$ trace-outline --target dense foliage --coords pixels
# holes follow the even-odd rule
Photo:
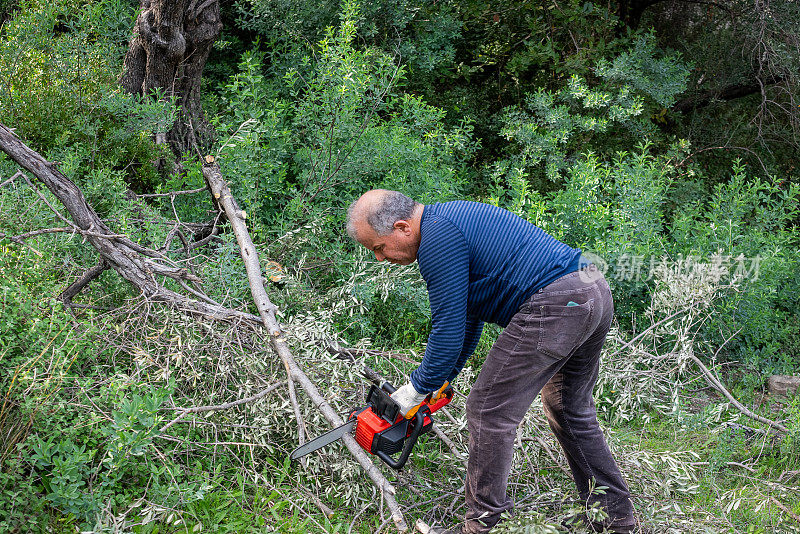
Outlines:
[[[800,315],[794,302],[800,289],[797,161],[800,6],[793,2],[624,2],[332,1],[240,0],[222,5],[225,26],[206,67],[204,109],[219,136],[213,153],[243,210],[297,356],[340,413],[363,401],[364,385],[353,365],[322,350],[329,342],[363,349],[360,359],[399,383],[423,350],[430,324],[425,287],[416,269],[378,265],[343,234],[344,209],[358,194],[374,186],[398,189],[425,203],[467,198],[505,207],[597,258],[612,286],[618,313],[597,395],[598,409],[636,494],[643,518],[664,532],[712,529],[724,518],[732,532],[773,532],[787,526],[773,499],[800,514],[797,486],[800,402],[796,399],[763,399],[766,375],[800,373]],[[56,296],[97,261],[96,252],[78,236],[61,231],[14,239],[39,229],[61,226],[58,202],[42,186],[15,175],[17,167],[0,152],[0,487],[0,531],[263,532],[374,532],[383,524],[378,495],[341,451],[313,457],[301,469],[284,461],[298,439],[291,405],[279,395],[165,428],[181,407],[216,404],[250,395],[283,375],[283,368],[257,336],[241,336],[235,326],[197,320],[143,299],[113,271],[104,272],[67,308]],[[172,227],[200,228],[217,216],[194,155],[175,156],[153,139],[171,128],[178,103],[160,96],[130,97],[116,85],[138,5],[124,0],[0,0],[0,120],[73,180],[108,226],[153,249],[167,249]],[[577,514],[568,478],[553,464],[558,453],[539,438],[547,432],[537,411],[519,432],[526,456],[515,468],[522,514],[507,532],[542,532]],[[442,494],[458,499],[463,469],[449,451],[430,438],[397,484],[427,518],[454,522],[459,508],[435,506]],[[221,234],[191,257],[208,296],[228,306],[254,312],[237,241],[223,225]],[[723,423],[746,422],[722,398],[697,384],[693,357],[705,362],[749,408],[788,425],[785,437],[744,436]],[[490,327],[457,385],[466,393],[499,329]],[[443,426],[463,448],[463,421],[457,405]],[[310,435],[327,429],[308,399],[302,400]],[[745,482],[730,470],[742,465],[770,483]],[[331,517],[303,504],[320,499],[337,512]],[[400,356],[382,359],[367,348]]]

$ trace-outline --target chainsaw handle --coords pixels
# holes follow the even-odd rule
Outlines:
[[[408,459],[412,450],[418,439],[423,429],[425,416],[424,411],[417,411],[414,420],[414,427],[410,435],[406,438],[403,449],[400,455],[396,461],[384,451],[378,450],[375,454],[390,467],[396,470],[400,470],[404,466]]]

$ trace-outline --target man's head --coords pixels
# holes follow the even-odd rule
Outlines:
[[[373,251],[378,261],[386,260],[392,263],[407,265],[415,261],[420,241],[419,225],[423,206],[400,192],[380,189],[375,189],[365,193],[350,205],[347,216],[347,231],[351,238]]]

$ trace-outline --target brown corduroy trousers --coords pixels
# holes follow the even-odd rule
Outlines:
[[[601,272],[593,264],[564,276],[538,291],[519,309],[491,349],[467,400],[467,415],[469,434],[469,459],[465,486],[467,509],[464,531],[470,533],[486,533],[501,519],[501,514],[514,508],[506,490],[511,467],[517,428],[539,391],[550,426],[564,451],[581,497],[586,502],[598,501],[605,509],[613,526],[631,525],[635,522],[629,490],[613,458],[597,421],[592,392],[598,376],[600,353],[613,316],[613,302],[609,287]],[[605,494],[592,494],[589,489],[605,485]]]

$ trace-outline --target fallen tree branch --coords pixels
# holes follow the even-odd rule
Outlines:
[[[71,284],[61,292],[58,298],[68,307],[72,306],[72,298],[82,291],[89,283],[99,277],[108,267],[105,261],[101,259],[99,264],[89,269],[76,281]]]
[[[785,434],[789,431],[785,426],[777,422],[758,415],[750,410],[733,397],[733,396],[727,389],[713,374],[697,356],[690,354],[688,357],[700,370],[707,383],[713,388],[723,395],[737,409],[746,416],[750,418],[765,424],[778,431]],[[638,351],[656,360],[663,359],[676,356],[677,352],[671,352],[665,355],[657,356],[637,346]]]
[[[204,165],[203,174],[215,199],[224,210],[242,250],[252,294],[259,312],[259,316],[195,300],[163,287],[156,279],[156,275],[192,280],[193,276],[184,269],[161,264],[153,259],[169,260],[162,254],[132,242],[125,236],[112,232],[88,203],[79,188],[61,173],[56,167],[26,145],[7,127],[0,123],[0,149],[45,185],[66,208],[73,220],[69,221],[35,188],[38,195],[68,226],[73,227],[93,246],[108,265],[139,289],[147,299],[174,304],[177,309],[188,314],[199,315],[215,320],[244,321],[253,326],[265,326],[270,334],[270,343],[285,365],[291,379],[297,380],[326,419],[335,427],[344,423],[294,360],[275,316],[276,307],[271,303],[264,289],[259,261],[255,249],[244,222],[246,214],[239,209],[216,165]],[[395,490],[353,438],[349,435],[344,437],[344,443],[378,488],[399,531],[406,532],[408,528],[399,505],[394,496]],[[173,423],[168,423],[161,431],[168,429]]]
[[[466,458],[461,454],[456,445],[449,436],[448,436],[440,429],[438,425],[434,423],[432,428],[434,433],[441,439],[450,450],[454,457],[456,458],[466,467],[468,462]]]
[[[703,363],[699,358],[690,353],[689,357],[701,371],[709,384],[720,393],[728,399],[730,403],[746,416],[765,424],[785,434],[789,431],[784,425],[754,413],[738,401],[733,396]]]
[[[799,516],[773,496],[770,496],[770,500],[779,508],[790,516],[796,522],[800,523],[800,516]]]
[[[0,184],[0,188],[1,188],[11,183],[17,178],[23,176],[23,175],[22,171],[17,171],[14,175],[1,183]]]
[[[298,429],[298,447],[304,444],[306,440],[307,431],[305,426],[305,422],[302,416],[297,399],[295,387],[295,382],[288,367],[286,367],[287,375],[289,377],[288,386],[289,397],[297,423]],[[307,467],[305,458],[301,458],[301,464],[303,467]]]
[[[225,410],[243,404],[255,401],[264,397],[287,382],[282,381],[272,384],[258,393],[252,396],[219,405],[202,406],[187,408],[175,408],[182,411],[180,414],[160,429],[159,434],[163,433],[172,426],[180,421],[187,415],[193,413],[199,413],[203,412]]]
[[[335,512],[328,506],[315,494],[309,491],[305,488],[302,488],[303,492],[320,510],[329,520],[335,515]]]
[[[239,207],[232,195],[216,164],[206,164],[203,168],[203,175],[214,197],[224,211],[240,247],[252,294],[263,323],[270,335],[270,344],[287,369],[290,379],[296,380],[304,389],[311,399],[313,403],[333,427],[344,424],[341,418],[320,393],[316,386],[301,369],[294,359],[275,315],[277,308],[270,300],[264,287],[260,263],[256,250],[245,224],[246,214]],[[399,505],[394,497],[395,489],[377,468],[351,435],[345,435],[343,439],[344,443],[378,488],[392,515],[392,519],[400,532],[407,532],[408,528]]]
[[[153,301],[170,303],[184,313],[206,317],[213,320],[234,321],[245,321],[250,324],[260,325],[262,320],[252,314],[192,299],[163,287],[156,279],[157,274],[181,280],[197,280],[187,271],[179,267],[164,265],[150,258],[165,258],[162,254],[132,242],[128,237],[113,233],[87,202],[79,188],[61,173],[56,167],[26,145],[7,127],[0,123],[0,149],[44,184],[66,208],[73,220],[69,221],[63,214],[59,217],[78,233],[85,237],[110,267],[140,290],[145,297]],[[61,215],[45,197],[44,201],[57,215]]]
[[[142,291],[146,296],[157,300],[178,301],[183,300],[183,296],[165,289],[154,279],[156,274],[178,279],[189,279],[196,278],[185,269],[175,266],[165,265],[151,259],[140,258],[140,254],[159,259],[169,261],[163,255],[133,242],[125,236],[114,232],[105,224],[87,202],[80,189],[60,172],[54,164],[49,162],[22,142],[11,130],[0,123],[0,149],[10,156],[12,160],[31,173],[53,193],[68,211],[72,221],[68,219],[56,209],[28,179],[26,175],[21,174],[43,201],[60,219],[82,236],[98,251],[103,259],[113,268]]]
[[[658,321],[641,332],[632,339],[621,346],[614,352],[609,355],[603,357],[609,359],[620,353],[641,338],[646,334],[667,321],[687,311],[687,309],[681,309]]]
[[[264,287],[262,272],[256,248],[250,236],[245,223],[246,215],[244,211],[240,209],[223,178],[217,165],[204,165],[203,174],[211,192],[228,219],[238,243],[246,269],[251,294],[258,310],[263,324],[272,335],[271,340],[281,338],[281,330],[275,315],[277,308],[270,300]],[[294,377],[287,358],[281,355],[289,380],[288,385],[289,396],[298,427],[298,441],[301,445],[305,442],[304,423],[297,400],[294,385]]]

